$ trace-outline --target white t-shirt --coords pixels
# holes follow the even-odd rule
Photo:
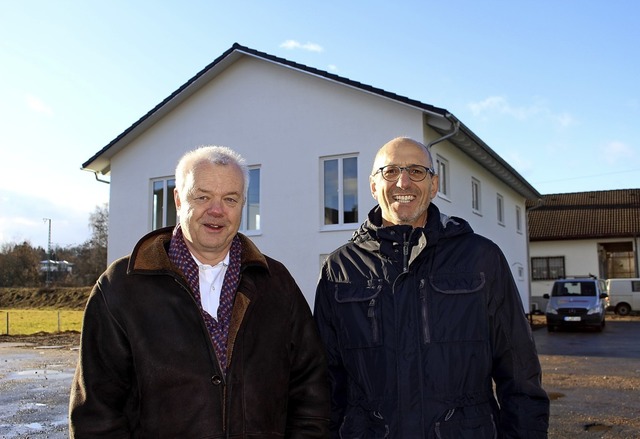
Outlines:
[[[192,253],[192,255],[199,268],[199,284],[202,308],[212,317],[217,320],[217,311],[219,306],[221,290],[223,285],[224,278],[229,262],[229,252],[221,262],[213,266],[201,263]]]

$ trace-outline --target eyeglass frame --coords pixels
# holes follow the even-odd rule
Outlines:
[[[421,165],[415,164],[407,166],[402,166],[390,164],[379,168],[373,175],[374,176],[379,173],[385,181],[393,182],[397,182],[400,178],[402,174],[402,171],[406,171],[408,176],[411,181],[416,182],[424,181],[429,174],[432,176],[436,175],[434,169]],[[398,168],[399,172],[397,178],[393,180],[386,178],[384,174],[384,169],[389,167]],[[415,180],[413,177],[412,179],[411,168],[423,168],[425,172],[423,179]]]

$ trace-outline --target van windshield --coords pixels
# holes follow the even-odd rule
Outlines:
[[[552,295],[557,297],[562,296],[596,296],[596,288],[594,282],[589,281],[579,282],[556,282],[553,288]]]

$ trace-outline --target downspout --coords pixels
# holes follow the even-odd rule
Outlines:
[[[105,184],[110,184],[110,181],[106,180],[103,180],[98,177],[98,172],[96,171],[92,171],[94,174],[95,178],[98,182],[107,183]]]
[[[533,323],[533,316],[531,311],[532,293],[532,282],[530,248],[530,236],[528,214],[530,211],[538,209],[544,205],[544,200],[541,198],[537,200],[537,205],[527,209],[525,205],[525,216],[526,228],[525,226],[526,234],[526,255],[527,261],[526,261],[528,268],[527,272],[529,273],[528,277],[529,291],[529,310],[528,314],[531,326]]]
[[[433,141],[429,142],[426,146],[429,151],[432,146],[445,140],[453,136],[458,133],[460,125],[460,121],[454,121],[451,113],[447,113],[444,117],[446,119],[452,124],[452,131],[441,137]]]

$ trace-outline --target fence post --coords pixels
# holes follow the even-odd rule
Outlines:
[[[6,315],[6,334],[9,335],[9,313],[7,310]]]

